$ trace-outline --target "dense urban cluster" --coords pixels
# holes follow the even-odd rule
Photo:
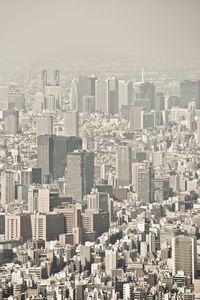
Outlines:
[[[143,69],[140,82],[116,77],[94,76],[80,76],[72,80],[69,89],[63,87],[59,70],[54,70],[51,81],[48,71],[42,70],[37,79],[33,78],[31,85],[18,85],[8,81],[6,86],[0,86],[0,176],[1,190],[0,213],[0,299],[97,300],[167,300],[174,299],[189,300],[200,299],[200,80],[181,80],[179,93],[167,93],[166,88],[168,82],[160,78],[161,88],[165,85],[165,89],[157,88],[154,82],[144,79]]]

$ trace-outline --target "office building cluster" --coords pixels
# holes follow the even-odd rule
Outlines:
[[[109,73],[92,76],[81,75],[77,77],[55,70],[49,78],[45,69],[37,77],[32,74],[24,81],[20,79],[15,85],[8,78],[5,85],[0,86],[0,259],[0,299],[97,300],[189,300],[200,299],[200,80],[179,80],[179,93],[173,91],[167,84],[174,79],[170,74],[161,86],[160,73],[155,80],[138,80],[120,74],[113,76]]]

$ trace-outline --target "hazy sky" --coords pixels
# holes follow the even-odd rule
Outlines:
[[[189,56],[198,56],[200,53],[200,0],[0,0],[0,59],[5,60],[27,58],[35,58],[54,55],[66,55],[66,57],[72,57],[77,56],[82,57],[99,56],[128,57],[137,55],[152,56],[172,57]]]

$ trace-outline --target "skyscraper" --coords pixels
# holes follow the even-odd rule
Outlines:
[[[79,91],[78,84],[77,80],[74,79],[72,82],[70,90],[70,110],[78,110],[78,100],[79,94],[78,89]]]
[[[48,213],[50,210],[50,194],[49,189],[45,189],[34,187],[30,187],[28,191],[28,211],[31,213],[37,212],[42,213]]]
[[[39,92],[40,92],[44,93],[44,89],[47,84],[47,72],[46,70],[42,70],[40,73],[39,80]]]
[[[67,161],[66,182],[66,194],[69,195],[73,196],[74,201],[82,201],[84,195],[89,194],[94,184],[94,153],[92,152],[80,151],[74,151],[76,152],[68,153],[67,157]]]
[[[1,205],[6,205],[10,203],[14,202],[15,198],[15,172],[11,170],[3,170],[1,173]]]
[[[38,167],[42,167],[42,176],[51,174],[55,180],[64,176],[64,172],[67,165],[67,153],[68,153],[77,149],[81,149],[82,145],[82,139],[75,137],[69,137],[49,135],[40,135],[37,140],[38,152]]]
[[[16,135],[18,133],[19,129],[19,111],[15,110],[11,111],[6,111],[5,114],[5,133],[9,135]]]
[[[138,84],[140,85],[135,86],[135,99],[145,99],[149,101],[151,109],[155,109],[155,88],[154,84],[147,82],[143,83]]]
[[[78,111],[68,111],[64,113],[64,135],[67,136],[73,136],[78,137],[79,135],[79,115]]]
[[[117,151],[117,172],[118,186],[128,186],[130,183],[131,185],[131,172],[132,156],[132,152],[130,147],[126,146],[120,146]]]
[[[97,79],[95,83],[96,84],[95,91],[96,109],[96,111],[107,112],[107,81],[104,79]]]
[[[43,135],[52,135],[53,133],[53,117],[51,116],[37,116],[36,119],[36,136]]]
[[[133,85],[131,81],[119,80],[118,91],[118,97],[119,97],[118,101],[119,109],[120,110],[122,105],[130,105],[133,100]]]
[[[138,195],[138,201],[142,202],[143,203],[149,203],[154,202],[154,179],[155,175],[154,171],[149,163],[133,163],[132,166],[132,178],[133,188],[136,192]]]
[[[180,101],[179,103],[180,107],[185,108],[187,108],[190,101],[195,100],[197,108],[200,108],[200,80],[197,81],[185,80],[180,83]]]
[[[113,114],[117,114],[118,112],[118,81],[116,77],[112,77],[114,78],[108,78],[107,82],[108,86],[107,102],[108,108],[108,113]]]
[[[196,278],[197,266],[197,250],[196,237],[186,236],[185,236],[179,235],[181,236],[176,236],[172,238],[172,250],[173,270],[173,275],[176,275],[178,271],[184,271],[184,275],[185,274],[188,278],[189,276],[191,281],[195,279]]]

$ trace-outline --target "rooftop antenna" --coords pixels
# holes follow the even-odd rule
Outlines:
[[[144,83],[144,70],[142,66],[142,83]]]

